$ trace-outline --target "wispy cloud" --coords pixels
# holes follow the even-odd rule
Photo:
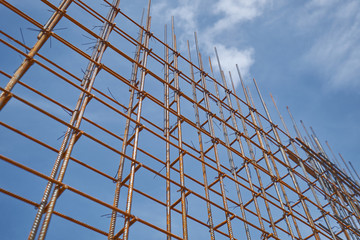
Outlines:
[[[213,62],[214,68],[217,69],[217,65],[213,47],[216,46],[221,60],[223,69],[226,75],[228,71],[232,71],[235,75],[235,64],[238,64],[244,76],[249,76],[251,67],[254,62],[254,49],[251,47],[228,46],[224,41],[219,40],[225,32],[231,30],[235,31],[241,23],[251,20],[261,15],[264,9],[272,0],[214,0],[210,1],[206,0],[189,0],[179,1],[175,6],[165,0],[159,2],[154,6],[155,14],[161,16],[166,21],[170,20],[170,16],[174,16],[181,29],[179,38],[185,40],[193,38],[193,32],[198,31],[200,38],[201,50],[211,57]],[[212,11],[205,11],[204,6]]]
[[[339,1],[333,0],[331,1],[317,0],[308,4],[303,10],[301,18],[306,20],[299,20],[299,24],[300,29],[308,32],[312,32],[315,39],[310,49],[304,54],[304,59],[317,69],[321,75],[328,79],[327,86],[334,89],[353,87],[360,88],[360,44],[360,2],[354,0],[350,1]]]

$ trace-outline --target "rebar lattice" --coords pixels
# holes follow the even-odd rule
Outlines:
[[[60,5],[44,0],[39,10],[49,15],[30,15],[9,1],[1,1],[5,13],[18,21],[21,26],[29,26],[29,39],[18,39],[13,32],[0,31],[1,49],[9,64],[1,67],[0,123],[1,127],[1,209],[14,207],[16,219],[12,221],[5,213],[1,216],[7,228],[21,223],[20,229],[28,229],[28,239],[63,238],[68,236],[116,239],[339,239],[360,239],[360,186],[335,164],[331,162],[314,132],[303,137],[293,119],[293,123],[297,136],[293,137],[279,113],[283,128],[275,124],[255,80],[254,82],[263,110],[256,109],[253,99],[241,76],[239,68],[237,73],[243,93],[243,99],[237,95],[232,75],[224,74],[219,57],[216,62],[221,76],[217,78],[209,57],[209,65],[201,55],[196,34],[194,49],[187,41],[188,53],[184,55],[178,51],[173,18],[170,34],[165,26],[163,39],[151,33],[150,0],[140,25],[119,8],[119,0],[90,3],[80,0],[62,0]],[[17,65],[19,55],[23,62]],[[46,24],[39,23],[48,17]]]

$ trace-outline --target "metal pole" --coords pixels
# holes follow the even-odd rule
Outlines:
[[[331,147],[330,146],[328,142],[329,141],[325,141],[325,142],[333,157],[339,169],[340,169],[340,168],[341,166],[338,160],[334,154]],[[346,173],[345,169],[343,168],[341,168],[341,170],[345,172]]]
[[[309,222],[313,229],[312,230],[316,239],[320,239],[320,238],[315,228],[314,222],[307,205],[303,198],[301,190],[297,180],[294,175],[290,163],[283,147],[282,148],[282,143],[279,135],[276,128],[271,124],[272,129],[276,140],[278,141],[280,148],[281,156],[282,154],[283,159],[288,167],[287,168],[289,174],[292,180],[296,190],[296,192],[298,195],[302,204],[303,208]],[[254,84],[261,101],[267,117],[271,123],[273,122],[272,121],[270,114],[264,101],[255,79],[253,79]]]
[[[209,98],[209,93],[204,91],[203,93],[205,106],[208,112],[207,113],[207,117],[209,125],[210,135],[211,135],[214,152],[216,164],[219,175],[218,177],[220,185],[221,193],[223,204],[225,211],[225,216],[228,230],[230,239],[232,240],[234,239],[233,234],[231,221],[230,216],[228,209],[228,207],[225,190],[222,171],[219,156],[217,144],[218,144],[218,140],[215,134],[213,119],[211,112]],[[205,77],[203,73],[203,65],[201,55],[199,50],[197,38],[197,34],[195,32],[195,40],[198,58],[199,65],[201,72],[201,78],[202,86],[206,89],[207,89],[206,85],[206,81]]]
[[[167,231],[171,233],[171,200],[170,189],[171,185],[169,180],[170,178],[170,125],[169,120],[170,122],[169,109],[169,66],[169,49],[167,46],[167,27],[165,24],[164,35],[164,41],[165,45],[164,50],[165,59],[164,70],[164,78],[165,82],[164,87],[164,102],[165,106],[164,117],[164,134],[166,138],[166,178],[167,176],[166,185],[166,221]],[[167,239],[169,240],[172,238],[168,234]]]
[[[352,169],[357,176],[360,181],[360,178],[357,172],[356,170],[355,172],[355,169],[350,161],[349,162],[349,163]]]
[[[252,121],[255,126],[255,131],[259,142],[262,149],[265,149],[265,146],[263,142],[261,134],[258,128],[258,124],[255,117],[254,112],[255,112],[251,102],[250,99],[249,93],[246,89],[245,85],[240,72],[238,65],[236,65],[238,73],[243,90],[248,107],[249,105],[249,110]],[[266,162],[267,166],[272,178],[274,178],[275,177],[272,171],[267,154],[263,150],[263,156]],[[286,212],[284,213],[286,224],[287,222],[287,228],[288,226],[290,236],[294,239],[294,235]],[[279,200],[281,206],[284,211],[284,207],[285,209],[276,181],[274,184]],[[266,193],[263,187],[262,188],[262,183],[257,167],[256,170],[264,197],[266,197]],[[270,207],[269,209],[267,202],[265,202],[268,209],[270,219],[271,219],[272,222]],[[296,222],[294,221],[295,226],[296,226]],[[275,168],[275,169],[277,173],[277,169]],[[287,202],[287,198],[285,198]],[[289,204],[286,205],[290,206]],[[275,228],[274,225],[273,228]],[[255,155],[254,158],[255,160]]]
[[[238,181],[236,170],[232,153],[229,148],[231,147],[230,144],[228,133],[225,124],[221,124],[223,129],[223,133],[225,141],[227,147],[227,151],[231,172],[236,182],[235,183],[236,190],[239,203],[241,211],[242,216],[246,221],[246,216],[240,190],[239,184],[237,183]],[[219,69],[221,74],[222,80],[226,88],[226,82],[223,71],[222,71],[216,48],[215,47],[215,51],[218,62]],[[244,226],[247,238],[247,239],[251,239],[249,228],[247,223],[245,222],[244,221]],[[218,103],[219,110],[220,114],[220,118],[225,122],[225,119],[221,103]],[[220,99],[219,89],[218,88],[217,84],[214,80],[213,82],[216,93],[217,98]],[[228,92],[227,91],[226,95],[227,101],[232,110],[232,107],[231,100]],[[236,130],[237,130],[237,126],[235,117],[232,111],[231,114],[232,120]],[[214,74],[211,66],[211,71],[214,78]]]
[[[130,120],[132,114],[135,91],[134,87],[129,87],[130,93],[129,104],[128,104],[126,124],[125,123],[124,137],[121,152],[126,155],[126,150],[129,143],[128,141],[129,137],[129,130],[131,121]],[[116,187],[114,195],[114,201],[113,206],[117,208],[119,203],[120,191],[122,186],[121,181],[122,183],[124,165],[125,161],[125,158],[122,154],[120,157],[119,169],[118,167],[117,176]],[[112,211],[112,215],[111,216],[109,233],[108,238],[110,240],[114,238],[115,226],[118,213],[116,211]],[[138,64],[133,64],[131,79],[131,83],[130,81],[131,86],[136,86],[136,83],[138,71]],[[136,48],[135,59],[136,63],[139,63],[140,59],[141,45],[137,44]],[[143,29],[140,27],[139,32],[138,42],[142,44],[143,34]],[[143,23],[144,11],[143,10],[141,21],[141,26]]]
[[[202,135],[200,131],[199,130],[197,131],[198,135],[198,139],[200,151],[200,158],[202,165],[202,169],[204,184],[205,197],[207,201],[206,203],[207,207],[208,219],[209,230],[211,239],[213,240],[215,239],[214,228],[212,213],[210,201],[210,197],[208,183],[206,169],[204,154]],[[195,79],[194,74],[193,67],[194,66],[190,65],[191,76],[192,82],[192,86],[193,100],[197,103],[198,101],[197,99],[196,88],[194,80]],[[199,129],[201,128],[199,112],[198,108],[198,104],[193,104],[196,120],[196,124],[198,128]],[[188,48],[189,60],[191,63],[191,55],[189,41],[187,41]]]
[[[358,181],[356,179],[352,173],[350,169],[340,153],[338,153],[340,157],[340,158],[344,164],[347,170],[350,174],[352,179],[353,180],[359,185]]]
[[[243,117],[242,117],[241,117],[241,121],[245,137],[251,160],[254,164],[256,157],[255,159],[255,154],[253,148],[249,139],[249,134],[247,128],[247,126]],[[262,229],[263,233],[265,233],[265,229],[261,214],[257,200],[256,196],[254,193],[252,197],[255,207],[256,210],[261,230]],[[251,190],[255,192],[254,188],[250,171],[249,166],[249,162],[245,160],[243,164],[244,164],[245,169],[247,176],[249,185]],[[244,153],[244,149],[239,134],[237,134],[237,140],[242,153]],[[237,107],[239,112],[241,116],[244,116],[243,115],[239,100],[236,98]],[[236,91],[234,83],[232,78],[230,78],[234,94],[236,95]]]
[[[299,164],[304,174],[304,175],[307,180],[308,186],[309,186],[316,201],[317,205],[317,206],[321,212],[322,215],[325,220],[325,222],[333,238],[333,239],[337,239],[332,229],[332,227],[330,223],[326,213],[323,209],[320,201],[317,195],[309,176],[307,171],[306,170],[302,160],[299,160]],[[272,95],[270,94],[271,97],[274,105],[280,118],[283,125],[285,129],[287,134],[290,136],[290,133],[284,120],[280,112]],[[292,140],[291,143],[291,144],[297,156],[299,156],[298,150],[297,150],[296,146]]]
[[[146,75],[146,71],[147,59],[149,52],[147,49],[149,44],[149,40],[151,35],[150,30],[151,23],[150,8],[151,4],[151,0],[149,0],[148,4],[147,15],[147,20],[145,36],[145,47],[142,61],[143,65],[141,72],[140,85],[138,95],[139,100],[138,105],[138,110],[136,120],[137,123],[141,122],[142,104],[144,99],[146,95],[144,89],[145,79]],[[130,214],[131,212],[132,200],[134,188],[135,168],[137,164],[131,161],[130,174],[127,199],[126,206],[126,213]],[[135,133],[132,156],[132,159],[136,159],[137,155],[138,147],[139,134],[141,130],[141,125],[138,124],[135,128]],[[125,217],[124,226],[123,239],[126,240],[129,238],[130,217]]]
[[[286,211],[281,199],[281,197],[277,185],[278,187],[278,182],[274,180],[274,187],[275,187],[278,194],[279,200],[281,204],[282,208],[284,212],[284,216],[287,223],[288,229],[289,227],[290,234],[293,238],[295,237],[292,232],[290,223],[288,217],[289,214],[292,218],[295,228],[300,239],[302,238],[301,233],[295,218],[293,214],[292,206],[291,205],[287,194],[283,184],[281,183],[279,184],[286,203],[285,206],[288,208],[289,212]],[[276,162],[273,155],[269,154],[276,176],[273,175],[271,168],[269,163],[267,163],[269,166],[268,168],[270,172],[272,177],[275,179],[281,179]],[[261,135],[268,151],[270,152],[271,151],[270,144],[265,133],[261,131]],[[261,120],[260,116],[256,113],[258,124],[258,126],[262,129],[264,129]],[[248,89],[248,94],[252,103],[252,106],[255,107],[255,105],[250,92]],[[273,132],[275,127],[271,124],[273,124],[270,117],[269,119]],[[289,174],[289,171],[290,163],[285,161],[288,167],[287,168]],[[268,162],[268,157],[264,157],[267,161]],[[268,156],[265,153],[264,156]],[[281,145],[281,140],[280,143]]]
[[[54,164],[50,177],[55,179],[62,160],[63,162],[58,179],[64,174],[64,166],[67,165],[73,145],[81,135],[80,131],[75,131],[70,128],[68,128],[64,136],[64,138],[60,148],[58,156]],[[49,198],[53,183],[49,181],[45,189],[43,197],[34,220],[32,228],[28,237],[28,239],[34,239],[47,203]],[[87,104],[90,100],[91,96],[87,95],[83,92],[81,93],[69,124],[73,126],[77,129],[80,125],[83,113]],[[105,50],[106,46],[103,41],[106,41],[112,29],[112,27],[106,22],[101,34],[101,40],[99,40],[92,55],[94,61],[100,63],[102,55]],[[83,79],[83,83],[82,87],[89,92],[91,91],[94,80],[100,68],[92,62],[90,62],[87,70]],[[56,199],[54,193],[58,194],[60,188],[55,188],[50,204],[47,209],[47,213],[40,233],[39,239],[44,239],[53,209]],[[116,12],[113,12],[114,8],[112,8],[109,13],[108,17],[110,22],[112,22],[116,16]],[[52,22],[54,20],[50,20],[47,25],[53,29]],[[40,34],[40,39],[42,39],[48,34]],[[53,19],[58,19],[58,16],[54,16]],[[67,5],[61,5],[64,7]],[[116,6],[118,6],[118,2]]]
[[[174,29],[174,17],[172,17],[172,35],[173,47],[174,53],[173,51],[174,71],[174,85],[175,89],[174,96],[174,101],[176,102],[177,120],[178,139],[179,155],[179,162],[180,178],[181,190],[180,188],[181,194],[181,202],[183,237],[186,240],[188,239],[187,220],[187,212],[186,199],[185,186],[184,167],[184,163],[183,158],[184,154],[181,149],[183,148],[182,141],[182,130],[181,126],[182,120],[180,116],[181,115],[180,100],[181,92],[180,94],[179,77],[177,47],[176,37]]]

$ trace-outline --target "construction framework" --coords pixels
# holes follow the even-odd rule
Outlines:
[[[62,0],[60,4],[42,0],[39,9],[44,15],[27,14],[20,5],[2,0],[2,12],[16,19],[23,27],[28,26],[28,37],[18,39],[13,32],[0,31],[0,48],[8,63],[1,67],[0,95],[1,154],[1,212],[13,207],[14,222],[5,214],[1,214],[4,229],[12,229],[15,224],[28,232],[16,230],[19,238],[38,239],[64,239],[68,236],[80,238],[139,239],[360,239],[360,187],[341,155],[347,171],[342,168],[334,154],[335,164],[326,153],[314,131],[310,135],[302,122],[304,138],[289,111],[296,136],[292,136],[274,101],[274,105],[282,122],[282,128],[275,123],[254,79],[262,110],[255,108],[254,100],[243,80],[238,67],[236,82],[240,82],[243,98],[238,94],[231,74],[224,73],[216,51],[218,73],[214,72],[211,59],[202,58],[196,34],[194,47],[187,41],[188,53],[182,54],[178,50],[173,18],[169,29],[165,25],[163,38],[151,33],[150,0],[139,24],[119,8],[120,0],[87,3],[82,0]],[[48,18],[45,24],[40,23],[44,17]],[[22,62],[16,65],[20,54]]]

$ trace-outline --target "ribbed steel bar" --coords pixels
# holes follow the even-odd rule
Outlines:
[[[129,144],[128,139],[129,141],[129,131],[131,122],[130,119],[133,113],[134,98],[135,92],[134,87],[129,87],[130,94],[129,98],[129,102],[127,110],[127,114],[128,118],[127,117],[125,125],[124,136],[121,151],[125,156],[127,148]],[[114,195],[114,201],[113,206],[118,208],[121,186],[122,188],[123,173],[125,161],[125,157],[121,156],[119,166],[117,173],[116,187]],[[118,215],[116,211],[113,211],[111,217],[108,239],[113,239],[114,235],[115,228],[117,216]],[[138,65],[133,63],[131,78],[131,85],[136,86],[138,71]],[[136,62],[140,62],[141,46],[137,45],[134,59]],[[139,34],[138,41],[142,43],[143,35],[143,29],[139,29]],[[144,12],[143,10],[141,21],[141,23],[143,22]]]
[[[178,57],[177,48],[177,44],[174,26],[174,17],[172,17],[172,37],[173,51],[174,73],[173,71],[174,77],[174,85],[175,89],[174,94],[174,101],[176,104],[177,119],[176,122],[178,133],[178,145],[180,149],[184,148],[183,147],[182,138],[182,127],[181,109],[180,103],[181,99],[181,95],[179,83]],[[186,198],[185,185],[184,170],[185,172],[184,165],[184,152],[179,149],[179,158],[180,182],[182,188],[180,190],[181,196],[182,222],[183,238],[186,240],[188,239],[188,234],[187,213]]]
[[[59,169],[61,161],[64,157],[66,152],[71,148],[69,143],[70,135],[74,142],[75,142],[77,135],[78,134],[70,129],[72,128],[68,128],[64,136],[64,138],[60,148],[58,156],[56,160],[51,174],[51,178],[55,178]],[[31,230],[28,239],[34,239],[42,217],[44,209],[48,201],[52,187],[53,183],[49,181],[47,185],[41,202],[39,207]],[[88,100],[88,96],[87,99],[82,91],[78,101],[77,106],[73,112],[72,117],[70,121],[70,125],[80,124],[81,120],[79,122],[79,111],[81,108],[81,102],[84,98]],[[59,16],[55,16],[54,17],[51,18],[47,25],[50,29],[54,28],[52,21],[59,21]],[[101,46],[100,40],[96,49],[99,53],[104,51],[104,46]],[[70,3],[63,2],[62,7],[60,11],[64,11]],[[40,39],[44,39],[49,34],[40,34]],[[30,67],[27,62],[24,66],[26,70]],[[34,49],[33,55],[35,55],[39,49],[35,48]],[[84,86],[83,89],[91,90],[91,87]],[[88,75],[83,77],[85,79],[91,77]],[[43,43],[41,41],[39,47],[41,47]],[[89,64],[88,68],[94,67]],[[94,57],[97,57],[94,50]],[[104,37],[106,36],[106,32],[104,31]],[[41,232],[39,237],[41,239]],[[89,72],[86,74],[90,74],[90,70]],[[95,74],[93,78],[97,75]],[[70,155],[65,157],[70,157]],[[67,150],[64,149],[67,147]]]
[[[268,153],[263,152],[263,158],[264,158],[272,180],[280,203],[282,208],[283,214],[282,218],[276,221],[277,222],[282,219],[285,219],[289,232],[289,234],[293,240],[295,237],[288,217],[291,216],[296,230],[298,235],[298,238],[303,239],[300,232],[295,218],[293,214],[293,208],[292,210],[284,185],[278,180],[281,180],[281,177],[279,173],[278,168],[274,159],[269,142],[265,133],[255,130],[257,131],[257,135],[259,142],[262,147],[267,149]],[[245,98],[249,98],[250,107],[255,108],[255,105],[252,98],[251,93],[247,88],[244,88]],[[259,115],[255,112],[256,118],[252,117],[254,124],[261,129],[263,129],[262,123]],[[279,184],[282,191],[282,193],[286,203],[284,205],[279,189]],[[269,159],[270,158],[276,175],[274,175]],[[285,205],[289,209],[288,212],[285,208]],[[245,86],[241,79],[242,86]],[[285,167],[288,167],[287,163]],[[277,183],[280,182],[280,184]]]
[[[249,113],[251,117],[252,120],[251,120],[255,127],[254,126],[255,133],[258,139],[260,147],[261,147],[263,154],[263,156],[266,161],[268,169],[271,170],[270,174],[273,175],[272,172],[271,168],[268,163],[269,163],[266,153],[265,147],[263,143],[261,138],[261,134],[258,128],[257,124],[253,110],[254,109],[251,105],[251,103],[242,78],[238,65],[236,65],[240,82],[242,86],[244,94],[247,104],[249,107]],[[274,235],[277,236],[277,233],[275,224],[272,216],[270,207],[267,201],[266,202],[267,196],[266,198],[267,193],[266,193],[262,183],[261,175],[260,174],[258,168],[254,167],[257,176],[260,187],[261,193],[263,196],[265,200],[264,202],[268,213],[269,218],[272,224],[271,225],[273,232]],[[257,161],[256,160],[254,152],[253,147],[249,142],[248,145],[249,152],[253,161]],[[277,190],[278,197],[280,202],[281,208],[281,209],[285,209],[284,208],[279,192]],[[294,238],[290,225],[288,225],[290,235],[293,239]],[[246,127],[246,129],[245,134],[248,135],[247,127],[243,125],[244,131]],[[232,80],[233,90],[235,93],[235,87]],[[238,104],[238,108],[240,108],[240,104]]]
[[[235,180],[238,181],[235,164],[234,161],[232,153],[229,148],[227,148],[227,153],[228,155],[231,172]],[[235,186],[238,199],[241,211],[242,216],[245,220],[246,219],[246,215],[245,213],[244,206],[240,190],[240,186],[235,181]],[[225,91],[226,93],[226,97],[228,104],[229,105],[231,109],[230,114],[231,112],[231,117],[234,128],[238,131],[238,127],[236,121],[236,119],[233,113],[233,109],[230,96],[229,91]],[[216,48],[215,49],[216,56],[218,63],[218,65],[223,83],[226,88],[227,88],[226,80],[223,72],[221,66]],[[225,138],[225,142],[227,146],[230,147],[230,143],[228,133],[225,124],[222,124],[224,137]],[[251,237],[249,227],[245,221],[244,222],[244,226],[247,239],[251,239]],[[220,115],[222,120],[225,121],[223,110],[221,104],[218,104]],[[214,85],[215,91],[218,98],[220,99],[220,96],[218,86],[214,81]],[[244,154],[241,140],[238,134],[236,134],[237,138],[237,140],[241,146],[240,145],[241,153]],[[211,66],[211,70],[212,72],[212,68]]]
[[[138,94],[139,101],[138,102],[138,108],[136,120],[140,124],[142,109],[143,101],[146,96],[144,90],[145,80],[146,74],[146,70],[142,68],[141,70],[141,74],[139,82],[140,88]],[[133,192],[135,173],[136,164],[133,162],[131,162],[129,183],[127,199],[126,206],[126,211],[129,215],[131,213],[131,209],[132,203]],[[146,27],[145,38],[145,46],[148,47],[151,34],[150,32],[151,20],[150,12],[151,0],[149,0],[148,4],[147,15]],[[141,125],[137,124],[135,127],[134,140],[132,155],[132,159],[136,159],[137,155],[138,148],[139,134],[141,130]],[[126,240],[129,238],[129,231],[130,223],[131,219],[129,217],[125,217],[124,226],[123,239]],[[148,51],[145,50],[143,56],[142,63],[146,68],[148,55]]]
[[[292,216],[291,217],[299,238],[302,239],[302,236],[295,217],[294,216],[294,212],[291,205],[289,200],[288,195],[284,186],[281,182],[278,184],[278,180],[282,179],[281,178],[276,162],[272,154],[264,154],[264,157],[268,165],[269,165],[268,168],[272,176],[274,186],[278,195],[280,202],[282,202],[279,190],[278,191],[278,186],[279,184],[283,195],[283,196],[285,200],[285,205],[282,205],[284,213],[282,218],[285,218],[288,227],[290,232],[290,236],[291,234],[293,239],[295,237],[294,236],[291,229],[292,228],[288,218],[288,216]],[[263,140],[267,148],[268,152],[271,152],[271,149],[270,144],[265,134],[263,132],[261,135]],[[258,126],[263,129],[262,121],[261,120],[257,114],[256,114]],[[272,169],[269,162],[268,158],[270,158],[275,172],[276,176],[274,174],[271,169]],[[252,106],[255,107],[250,91],[248,91],[248,94],[252,103]],[[287,164],[286,162],[286,168],[290,167],[288,162]],[[288,211],[284,209],[286,205]],[[280,143],[281,145],[281,140]]]
[[[322,207],[321,203],[317,194],[313,186],[313,182],[311,181],[308,173],[306,170],[302,160],[300,160],[299,163],[300,166],[307,181],[307,183],[315,199],[318,208],[321,213],[322,217],[323,217],[330,232],[332,237],[336,240],[337,238],[334,233],[330,224],[327,214],[323,208]],[[284,128],[288,135],[290,135],[290,133],[286,124],[280,112],[272,95],[270,94],[272,100],[275,107],[280,118]],[[299,156],[299,154],[295,144],[294,145],[294,141],[291,140],[291,144],[293,149],[295,153]],[[266,105],[264,101],[265,107]]]
[[[56,173],[60,165],[61,158],[63,161],[57,179],[60,183],[63,179],[67,166],[72,150],[76,142],[81,135],[81,132],[73,131],[69,127],[64,137],[63,144],[64,148],[67,144],[67,149],[64,151],[60,151],[56,162],[53,169]],[[90,100],[92,96],[83,92],[81,92],[74,111],[72,116],[71,123],[76,129],[80,126],[85,109]],[[98,63],[100,63],[104,52],[106,48],[106,44],[105,42],[108,38],[112,29],[112,25],[107,23],[106,23],[102,30],[101,36],[102,38],[97,43],[92,55],[92,59]],[[45,238],[53,211],[55,206],[56,201],[58,197],[60,188],[56,186],[52,194],[51,199],[47,208],[45,218],[40,231],[39,238],[41,240]],[[81,85],[86,91],[90,92],[94,83],[97,73],[98,75],[99,67],[92,62],[89,62],[89,64]],[[114,0],[114,4],[109,12],[108,17],[110,22],[113,22],[115,18],[117,13],[116,8],[117,10],[120,0]]]
[[[329,186],[328,185],[324,179],[324,174],[325,174],[319,163],[310,156],[309,155],[311,165],[320,173],[318,180],[323,191],[328,195],[324,197],[329,201],[332,211],[334,212],[335,216],[340,216],[337,207],[336,203],[332,200],[334,198],[332,198],[331,190],[329,190]],[[298,137],[301,139],[303,139],[298,129],[292,114],[291,113],[288,107],[287,106],[287,110],[293,124],[293,126],[296,132]],[[316,151],[320,151],[314,143],[309,135],[307,130],[305,127],[304,122],[300,121],[311,143]],[[350,234],[347,229],[343,229],[345,235],[348,240],[350,239]],[[331,197],[327,197],[330,196],[331,196]]]
[[[203,142],[202,135],[200,131],[197,131],[198,137],[199,146],[200,154],[200,159],[202,167],[202,171],[204,184],[204,189],[205,193],[206,203],[208,218],[209,231],[211,239],[215,240],[214,228],[210,199],[208,183],[208,179],[207,175],[205,162]],[[199,129],[201,125],[200,122],[199,110],[197,104],[193,104],[196,121],[196,124]],[[198,102],[197,98],[196,87],[194,83],[196,81],[193,81],[192,89],[193,99],[196,102]],[[187,41],[188,49],[189,61],[192,62],[191,55],[190,46],[189,41]],[[195,79],[194,74],[193,66],[191,64],[190,66],[191,78],[193,80]]]
[[[164,32],[164,57],[165,61],[164,68],[164,82],[165,80],[164,89],[164,103],[165,107],[164,112],[164,133],[166,140],[166,177],[170,179],[171,164],[170,153],[170,114],[168,109],[169,108],[169,66],[168,61],[169,63],[169,49],[167,45],[167,25],[165,25]],[[166,182],[166,221],[167,231],[171,233],[171,184],[168,179]],[[167,240],[171,240],[171,236],[167,235]]]
[[[250,161],[254,162],[255,160],[255,156],[252,144],[250,141],[247,126],[243,117],[240,117],[241,121],[245,138],[249,152],[251,159]],[[256,196],[253,192],[252,197],[256,210],[260,226],[264,234],[265,230],[265,229],[263,221],[257,200]],[[250,189],[255,192],[249,167],[249,163],[248,161],[244,161],[244,165],[247,177],[247,179]],[[237,134],[237,140],[242,153],[244,153],[244,148],[239,134]],[[243,115],[240,103],[238,99],[236,99],[237,107],[237,111],[239,111],[240,115],[243,116]],[[234,94],[236,95],[236,91],[234,83],[231,77],[230,79],[231,83]],[[233,123],[238,132],[239,131],[237,126],[236,119]],[[264,201],[268,200],[264,196]]]
[[[234,239],[230,215],[228,208],[228,204],[227,202],[224,184],[224,178],[220,163],[220,161],[217,143],[218,145],[218,139],[215,134],[213,119],[213,115],[211,112],[208,91],[207,92],[203,92],[204,104],[205,104],[207,119],[211,136],[211,141],[212,141],[216,164],[218,172],[218,176],[223,204],[225,211],[225,217],[230,239],[232,240]],[[202,86],[206,89],[206,81],[205,77],[203,73],[203,66],[201,54],[199,49],[197,37],[196,32],[195,35],[195,41],[198,61],[200,69],[201,79]]]
[[[311,215],[308,207],[304,199],[298,182],[296,178],[291,169],[292,167],[283,147],[281,140],[276,128],[275,128],[273,123],[271,126],[276,139],[279,142],[280,146],[280,151],[283,158],[288,167],[287,170],[292,180],[295,187],[300,200],[304,211],[307,217],[307,219],[312,227],[312,230],[316,239],[320,239],[315,227],[312,216]],[[261,101],[264,109],[266,113],[267,117],[271,123],[272,123],[272,120],[270,114],[264,101],[255,79],[253,79],[254,84]],[[291,212],[291,208],[289,204],[289,206]],[[293,223],[296,224],[296,222]]]
[[[344,164],[347,170],[351,177],[356,183],[356,184],[360,185],[359,182],[358,182],[353,174],[350,169],[346,162],[340,153],[338,153],[340,157],[340,158]]]

